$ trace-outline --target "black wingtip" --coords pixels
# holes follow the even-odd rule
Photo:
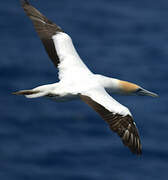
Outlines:
[[[27,0],[20,0],[22,6],[26,5],[30,5],[29,1]]]

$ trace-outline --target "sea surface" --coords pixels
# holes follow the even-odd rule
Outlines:
[[[83,60],[92,72],[133,82],[149,90],[159,94],[159,98],[114,95],[113,97],[121,103],[129,108],[139,129],[143,148],[142,156],[133,155],[122,143],[119,137],[109,130],[108,126],[95,112],[82,102],[75,101],[63,103],[58,103],[45,99],[29,99],[11,94],[12,92],[23,89],[29,89],[41,85],[58,81],[57,71],[48,57],[30,21],[26,16],[18,0],[5,0],[0,2],[0,180],[129,180],[168,180],[168,174],[168,0],[162,0],[83,0],[54,0],[45,1],[31,0],[31,3],[53,21],[63,28],[72,38],[76,48]]]

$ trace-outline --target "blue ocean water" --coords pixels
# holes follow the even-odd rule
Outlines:
[[[43,84],[52,83],[58,80],[57,71],[48,57],[29,20],[24,13],[18,0],[6,0],[1,2],[0,9],[0,42],[1,46],[0,75],[0,145],[0,179],[5,180],[39,180],[112,180],[128,179],[133,180],[166,180],[168,175],[168,106],[168,76],[167,72],[168,68],[168,0],[143,0],[139,1],[135,0],[91,0],[80,1],[76,0],[48,1],[30,1],[50,19],[55,22],[71,35],[77,50],[84,61],[93,72],[133,82],[159,94],[160,98],[113,96],[116,100],[130,108],[140,132],[144,154],[140,157],[131,154],[122,144],[119,137],[109,130],[107,125],[95,112],[82,102],[75,101],[63,103],[57,103],[43,99],[36,99],[32,100],[21,97],[11,95],[11,92],[22,89],[28,89]]]

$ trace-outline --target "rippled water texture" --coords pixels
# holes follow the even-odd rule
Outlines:
[[[168,66],[168,1],[164,0],[131,0],[127,1],[121,0],[87,0],[81,1],[77,0],[45,1],[31,1],[40,11],[70,34],[79,53],[83,60],[93,72],[133,82],[159,94],[160,98],[113,96],[131,110],[140,132],[143,148],[143,154],[140,158],[131,154],[128,149],[123,146],[117,135],[110,131],[105,123],[95,112],[82,102],[57,103],[43,99],[28,100],[23,97],[13,96],[11,92],[21,89],[28,89],[43,84],[52,83],[58,80],[57,71],[49,59],[29,20],[25,15],[18,0],[4,0],[0,4],[0,82],[0,179],[5,180],[83,180],[159,180],[167,180],[168,172],[168,117],[167,113],[168,107],[168,78],[167,74]]]

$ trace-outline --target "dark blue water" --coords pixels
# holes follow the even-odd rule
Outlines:
[[[47,1],[33,1],[33,4],[49,18],[54,21],[70,34],[78,51],[84,61],[93,72],[133,82],[159,94],[160,98],[113,96],[120,102],[130,108],[140,132],[143,148],[143,154],[140,158],[131,154],[128,149],[123,146],[118,136],[111,132],[106,124],[95,112],[82,102],[57,103],[43,99],[30,100],[23,97],[13,96],[11,92],[22,89],[28,89],[43,84],[52,83],[58,80],[57,71],[49,59],[29,20],[25,15],[18,0],[4,0],[0,4],[0,99],[0,179],[5,180],[80,180],[148,180],[166,180],[168,175],[168,83],[168,1],[164,0],[128,0],[89,0],[81,1],[77,0]]]

